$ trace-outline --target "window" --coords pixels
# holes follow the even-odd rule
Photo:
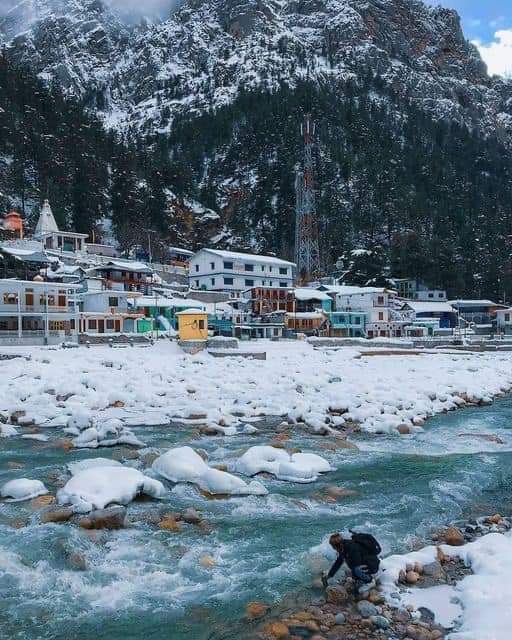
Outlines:
[[[33,289],[27,289],[25,295],[25,302],[27,306],[33,306],[34,304],[34,293]]]
[[[266,285],[266,281],[264,280],[262,280],[262,286],[265,286]]]
[[[66,291],[64,290],[59,290],[58,293],[58,306],[61,307],[66,307],[67,303]]]
[[[200,319],[198,323],[199,324],[199,328],[200,330],[204,330],[205,328],[205,321],[202,319]]]
[[[195,280],[195,284],[196,288],[199,288],[200,286],[199,280]]]
[[[442,292],[438,294],[438,297],[442,299],[443,297],[444,299],[444,295]]]
[[[224,285],[233,285],[234,281],[233,278],[229,277],[225,277],[224,280]]]
[[[504,316],[504,318],[505,322],[509,322],[510,320],[510,313],[506,313]]]
[[[265,269],[265,265],[261,265],[261,271],[263,272]]]
[[[231,261],[224,261],[223,265],[225,270],[233,270],[233,262]]]
[[[214,262],[210,262],[210,266],[213,271],[215,268],[215,264]]]
[[[381,321],[384,319],[384,315],[383,312],[379,312],[378,317],[379,321]]]
[[[211,285],[215,285],[215,278],[211,278]]]
[[[107,320],[106,323],[106,328],[112,330],[114,329],[114,320]]]
[[[341,315],[339,317],[339,323],[345,323],[345,316]]]
[[[254,280],[252,279],[245,279],[245,286],[248,287],[253,287],[254,285]]]
[[[355,317],[354,320],[354,324],[359,325],[361,324],[361,318],[359,317]]]
[[[280,282],[279,286],[283,288],[286,288],[287,286],[287,282]]]
[[[273,281],[269,281],[269,286],[272,287],[273,285]]]
[[[434,296],[434,294],[433,293],[429,293],[428,296],[429,298],[433,298]]]
[[[3,298],[3,303],[6,304],[17,304],[18,300],[18,294],[16,293],[4,293]]]
[[[90,319],[88,322],[88,328],[91,330],[96,330],[97,328],[97,320],[93,319]]]
[[[287,275],[288,273],[288,269],[284,267],[280,267],[279,270],[280,275]]]
[[[198,272],[199,270],[199,264],[195,264],[195,271]]]
[[[75,329],[75,321],[74,319],[70,319],[70,329],[73,330]]]
[[[112,307],[118,307],[119,305],[119,299],[116,297],[109,297],[109,306]]]
[[[269,266],[269,270],[271,273],[273,269],[272,266]]]
[[[250,264],[245,264],[244,266],[244,270],[247,272],[253,272],[254,270],[254,265]]]
[[[55,295],[51,294],[49,294],[48,297],[48,306],[56,306]]]
[[[384,297],[382,296],[378,296],[378,299],[377,304],[382,305],[384,304]]]

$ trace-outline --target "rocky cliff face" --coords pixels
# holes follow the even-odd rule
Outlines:
[[[25,0],[0,21],[0,33],[14,60],[27,64],[99,110],[109,127],[142,132],[169,131],[176,115],[198,113],[233,102],[242,90],[275,90],[284,84],[292,87],[305,78],[319,83],[328,78],[360,77],[369,72],[378,75],[384,87],[391,87],[401,96],[411,98],[436,119],[446,119],[502,133],[505,138],[512,128],[512,93],[510,85],[499,79],[490,79],[476,48],[464,39],[457,13],[446,9],[430,8],[416,0],[186,0],[168,19],[157,23],[128,26],[100,0]]]
[[[490,78],[476,48],[465,40],[456,12],[426,6],[417,0],[185,0],[167,19],[127,23],[101,0],[25,0],[0,20],[0,39],[4,42],[8,63],[28,67],[99,115],[105,125],[156,158],[155,170],[141,181],[136,169],[147,165],[147,157],[115,173],[111,196],[113,219],[119,235],[137,229],[137,220],[151,204],[152,222],[167,243],[199,243],[274,252],[293,258],[294,218],[294,167],[302,158],[299,123],[305,110],[311,111],[317,124],[316,168],[322,256],[327,267],[356,247],[368,249],[397,275],[422,277],[459,295],[476,292],[497,297],[506,289],[512,296],[512,210],[512,84],[499,78]]]

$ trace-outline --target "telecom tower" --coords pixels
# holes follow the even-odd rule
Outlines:
[[[321,272],[320,263],[319,238],[314,186],[314,161],[313,154],[315,127],[310,114],[306,114],[301,129],[304,140],[304,169],[297,168],[295,181],[296,201],[296,224],[295,247],[295,258],[299,283],[303,284],[320,277]]]

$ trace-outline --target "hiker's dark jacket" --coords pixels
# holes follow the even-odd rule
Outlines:
[[[361,543],[351,540],[344,540],[344,552],[339,552],[336,560],[332,566],[327,576],[328,578],[332,578],[342,566],[345,561],[350,569],[364,565],[368,566],[370,573],[377,573],[379,565],[379,560],[378,556],[371,552]]]

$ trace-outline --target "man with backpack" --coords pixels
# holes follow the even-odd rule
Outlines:
[[[345,562],[351,570],[355,583],[356,591],[368,589],[373,580],[373,576],[378,572],[380,561],[378,555],[382,550],[380,545],[374,537],[370,534],[352,532],[352,539],[344,539],[341,534],[337,533],[330,536],[329,542],[338,555],[336,560],[327,574],[322,574],[322,584],[327,587],[329,579],[333,577]]]

